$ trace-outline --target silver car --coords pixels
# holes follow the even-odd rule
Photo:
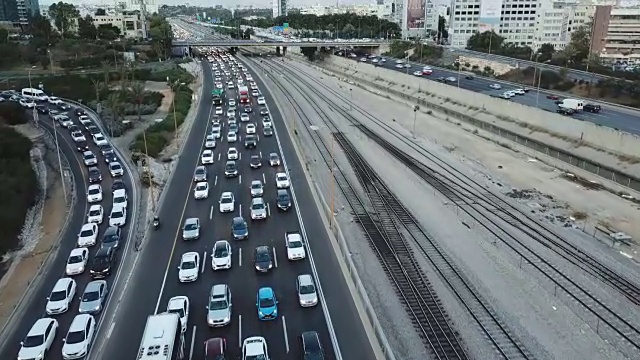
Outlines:
[[[200,225],[199,218],[189,218],[185,220],[183,228],[183,240],[187,241],[188,240],[195,240],[199,238],[200,234]]]
[[[194,182],[198,182],[207,181],[207,171],[206,167],[202,166],[199,166],[195,168],[193,180],[194,178]]]
[[[298,276],[296,283],[296,287],[300,306],[305,307],[312,307],[318,305],[318,298],[316,290],[315,284],[311,275],[307,274],[303,274]]]
[[[262,219],[266,219],[268,215],[268,211],[266,205],[264,201],[261,197],[257,197],[252,199],[251,204],[251,219],[254,220]]]
[[[232,311],[232,298],[230,288],[224,284],[217,284],[212,286],[207,307],[208,312],[207,315],[207,322],[210,327],[220,327],[228,325],[231,321]]]
[[[251,183],[250,190],[252,198],[253,197],[257,197],[262,196],[264,191],[263,189],[263,185],[261,180],[253,180]]]
[[[96,280],[89,282],[86,286],[79,305],[79,313],[84,314],[95,314],[99,313],[102,309],[108,293],[108,286],[107,281],[103,280]]]

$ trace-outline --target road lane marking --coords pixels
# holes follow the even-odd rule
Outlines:
[[[239,216],[242,216],[242,204],[239,204]]]
[[[221,157],[221,153],[219,153],[218,156],[218,161],[220,161]]]
[[[193,327],[191,342],[189,355],[189,359],[192,360],[193,356],[194,348],[195,344],[196,332],[197,329],[195,324]]]
[[[115,327],[115,322],[110,325],[112,326],[110,326],[106,336],[107,339],[110,338],[112,334]]]
[[[243,341],[242,338],[242,316],[240,315],[238,315],[239,320],[238,321],[239,325],[238,328],[239,344],[239,348],[242,348]]]
[[[260,158],[261,160],[263,156],[261,150],[259,153]]]
[[[204,273],[206,264],[206,260],[205,260],[207,257],[207,252],[205,249],[202,260],[202,264],[201,273]]]
[[[239,267],[243,266],[242,265],[242,248],[240,248],[238,249],[239,259]]]
[[[274,245],[272,248],[274,264],[275,268],[279,267],[278,266],[276,251],[276,249]]]
[[[218,178],[218,177],[216,174],[214,181],[214,187],[217,186]]]
[[[269,203],[266,204],[267,212],[267,217],[270,217],[271,213],[270,212],[270,207]]]
[[[290,350],[288,338],[287,329],[285,316],[284,315],[281,317],[282,321],[283,329],[286,351],[288,354]]]
[[[266,184],[266,176],[264,172],[262,174],[263,184]]]
[[[242,156],[242,152],[241,151],[238,155],[238,160],[241,160]]]
[[[239,184],[243,183],[242,182],[242,175],[239,175]]]

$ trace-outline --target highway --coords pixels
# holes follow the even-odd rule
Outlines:
[[[24,307],[19,321],[5,339],[4,346],[0,351],[0,359],[16,359],[20,347],[20,343],[27,334],[31,327],[39,318],[47,316],[45,310],[47,299],[57,280],[65,276],[65,267],[69,254],[76,246],[78,233],[85,221],[89,206],[86,194],[88,183],[87,167],[82,161],[81,155],[77,150],[68,130],[53,122],[49,115],[39,114],[39,124],[51,132],[55,129],[58,134],[59,145],[69,163],[74,176],[77,199],[73,215],[64,234],[59,250],[51,264],[51,270],[42,275],[41,287],[33,289],[33,293],[28,299],[29,303]],[[111,208],[112,197],[111,192],[112,179],[108,167],[98,149],[93,143],[90,135],[79,122],[73,106],[68,112],[69,117],[73,119],[75,125],[80,127],[88,141],[91,150],[97,157],[102,177],[103,199],[100,203],[104,209],[104,221],[99,227],[98,244],[90,248],[90,255],[88,264],[85,271],[81,274],[73,276],[77,284],[76,295],[68,311],[60,315],[50,316],[58,320],[59,324],[58,332],[54,343],[47,356],[48,360],[62,359],[62,347],[64,338],[73,319],[78,313],[79,300],[87,283],[91,280],[89,269],[92,259],[100,245],[102,235],[108,226],[108,218]],[[129,221],[127,225],[123,228],[117,265],[132,246],[128,241]],[[126,184],[129,195],[129,210],[134,211],[134,199],[131,192],[132,186],[129,176],[126,172],[121,178]],[[114,284],[117,274],[115,270],[106,279],[110,287]],[[96,321],[100,319],[101,314],[97,314]],[[128,221],[132,218],[132,214],[128,214]]]
[[[603,104],[601,113],[580,112],[574,115],[574,118],[626,132],[640,135],[640,112]],[[497,96],[505,91],[523,87],[518,85],[494,79],[479,77],[474,75],[472,80],[464,78],[468,74],[464,72],[459,73],[455,71],[440,68],[432,67],[433,73],[427,76],[423,75],[424,79],[434,81],[441,77],[455,77],[456,81],[448,84],[452,86],[458,86],[459,77],[459,87],[491,96]],[[503,101],[513,101],[526,105],[536,107],[555,113],[557,106],[553,100],[546,97],[553,93],[540,89],[539,93],[534,87],[524,95],[517,95],[509,100]],[[412,62],[410,62],[411,68],[396,69],[395,59],[384,56],[388,61],[381,63],[380,67],[406,73],[410,75],[422,69],[425,65]],[[490,89],[490,84],[500,84],[502,88],[498,90]],[[362,53],[351,60],[360,62]]]
[[[375,359],[374,355],[365,333],[317,208],[304,173],[285,129],[284,121],[262,83],[256,79],[270,109],[276,132],[272,137],[263,137],[260,108],[253,97],[252,104],[254,109],[250,121],[256,124],[259,141],[256,149],[248,150],[243,147],[246,123],[242,123],[237,142],[233,144],[226,142],[227,118],[222,116],[222,136],[214,150],[214,164],[208,165],[209,198],[195,201],[193,194],[193,171],[199,163],[205,137],[211,127],[213,106],[208,97],[213,87],[213,75],[209,65],[203,61],[203,91],[206,101],[201,101],[191,130],[159,210],[162,226],[150,235],[117,316],[107,335],[107,344],[94,357],[101,359],[131,359],[136,357],[147,315],[165,311],[169,298],[182,295],[190,298],[189,324],[186,335],[188,359],[203,359],[203,344],[206,339],[220,336],[227,339],[229,358],[239,358],[242,339],[257,335],[267,338],[271,359],[298,359],[300,354],[299,334],[310,329],[318,331],[328,359],[337,359],[331,339],[335,330],[343,359]],[[213,284],[228,283],[233,296],[233,315],[230,325],[220,328],[209,328],[206,321],[208,295]],[[313,274],[322,291],[319,306],[304,309],[298,305],[295,287],[297,275],[306,273]],[[257,319],[256,292],[262,286],[272,286],[279,300],[277,320],[264,322]],[[293,206],[288,212],[277,212],[275,204],[275,172],[288,170],[292,184]],[[270,218],[251,221],[249,186],[252,180],[263,180],[265,184],[265,200],[269,205]],[[309,253],[305,260],[288,262],[284,240],[285,231],[300,231],[307,236]],[[178,283],[178,270],[181,254],[191,251],[199,252],[201,260],[199,279],[192,283]],[[233,262],[231,269],[212,271],[211,256],[214,241],[226,239],[232,244]],[[273,250],[274,268],[268,273],[259,275],[254,268],[253,255],[255,246],[268,245]],[[188,217],[198,217],[201,223],[200,240],[185,242],[182,238],[182,225]],[[238,177],[225,179],[224,170],[227,150],[232,146],[239,150]],[[231,220],[241,214],[249,224],[249,240],[233,240],[231,234]],[[236,200],[234,213],[221,214],[218,210],[218,199],[223,191],[233,191]],[[261,156],[264,165],[258,169],[249,168],[249,158],[253,153]],[[283,161],[282,166],[270,167],[267,158],[271,152],[278,153]],[[226,90],[226,100],[235,99],[235,90]]]

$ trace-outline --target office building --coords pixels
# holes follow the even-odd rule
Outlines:
[[[273,0],[272,7],[273,12],[273,16],[274,18],[280,16],[286,16],[288,12],[288,5],[287,0]]]
[[[141,16],[137,12],[135,13],[96,15],[93,16],[93,24],[96,26],[109,24],[120,29],[120,35],[129,38],[141,38],[145,35],[142,26]]]
[[[640,65],[640,6],[626,7],[614,7],[609,5],[607,6],[597,6],[595,10],[591,47],[592,53],[598,54],[603,61],[608,63],[612,63],[616,62]]]
[[[144,1],[144,6],[147,14],[152,15],[150,14],[158,13],[159,7],[157,0],[126,0],[126,3],[124,3],[124,8],[121,10],[130,11],[141,11],[141,1]]]
[[[553,45],[555,50],[560,50],[564,49],[571,39],[572,32],[583,26],[588,24],[595,11],[596,6],[589,4],[577,4],[574,2],[556,1],[551,4],[550,8],[544,8],[537,14],[538,20],[533,44],[527,44],[536,50],[543,44],[547,43]]]
[[[38,0],[0,0],[0,22],[3,22],[11,26],[18,27],[23,27],[28,25],[30,18],[38,14],[39,14],[39,5]]]

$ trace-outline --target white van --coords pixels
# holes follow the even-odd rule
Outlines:
[[[557,105],[562,108],[568,108],[577,111],[583,110],[584,105],[584,101],[579,99],[565,99]]]
[[[27,99],[30,99],[36,101],[47,101],[48,97],[42,90],[33,88],[23,88],[22,91],[22,96]]]

